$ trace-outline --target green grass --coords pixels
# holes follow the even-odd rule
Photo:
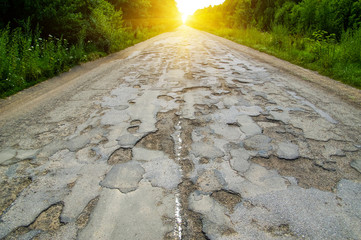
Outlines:
[[[8,27],[4,29],[0,29],[0,97],[4,98],[22,90],[61,73],[67,71],[72,67],[83,62],[91,61],[104,56],[110,53],[118,51],[150,38],[159,34],[173,29],[179,25],[172,23],[153,26],[137,26],[133,28],[125,28],[117,32],[107,31],[107,50],[100,48],[98,43],[80,40],[77,44],[70,45],[66,39],[59,39],[50,35],[45,38],[41,36],[40,30],[31,31],[30,27],[18,28],[12,30]]]
[[[304,67],[317,71],[322,74],[330,77],[357,88],[361,89],[361,28],[355,31],[344,33],[339,41],[336,41],[335,36],[322,31],[315,32],[310,37],[290,35],[287,29],[281,26],[275,26],[271,32],[262,32],[254,28],[242,29],[220,28],[213,28],[194,24],[191,26],[231,40],[233,41],[267,53]]]
[[[0,97],[8,96],[47,78],[51,77],[86,59],[86,52],[83,44],[70,46],[65,39],[58,39],[49,35],[47,39],[40,38],[40,30],[33,33],[25,29],[18,28],[12,31],[8,28],[0,30]]]

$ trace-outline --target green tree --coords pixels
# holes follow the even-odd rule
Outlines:
[[[175,18],[179,17],[179,12],[175,0],[151,0],[151,6],[149,10],[149,16],[152,18]]]
[[[146,18],[150,15],[148,13],[151,6],[151,0],[108,0],[115,8],[117,10],[122,10],[124,19],[131,19]]]
[[[296,19],[292,17],[292,11],[296,4],[294,1],[288,1],[278,8],[275,14],[274,24],[279,25],[285,26],[290,32],[295,32],[296,24],[297,26],[297,21],[294,20]]]
[[[358,0],[353,2],[352,7],[349,18],[349,23],[347,27],[350,28],[356,29],[361,27],[361,0]]]

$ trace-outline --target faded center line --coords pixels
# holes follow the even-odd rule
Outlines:
[[[182,209],[181,198],[179,188],[178,188],[175,195],[175,200],[176,204],[175,209],[175,223],[174,232],[175,238],[181,240],[182,238],[182,225],[183,221],[181,211],[182,213]],[[178,121],[177,125],[175,126],[175,130],[176,130],[172,136],[174,140],[174,148],[176,158],[176,162],[179,163],[181,160],[182,142],[181,133],[182,129],[181,125],[181,121]],[[180,171],[183,179],[183,172],[181,167],[180,166]]]

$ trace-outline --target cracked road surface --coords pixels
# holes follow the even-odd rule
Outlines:
[[[343,85],[277,59],[217,37],[182,26],[175,31],[161,35],[104,59],[78,67],[59,77],[38,85],[0,103],[0,181],[0,239],[241,239],[361,239],[361,124],[360,91],[352,90],[355,96],[343,89]],[[314,79],[327,82],[321,85],[314,83]]]

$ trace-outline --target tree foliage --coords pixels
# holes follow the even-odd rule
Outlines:
[[[107,48],[107,42],[111,41],[114,32],[120,32],[124,27],[123,20],[132,19],[165,18],[174,18],[178,17],[179,13],[174,0],[0,0],[0,6],[2,6],[2,14],[0,18],[0,27],[4,28],[10,21],[10,27],[14,28],[21,25],[30,17],[34,29],[38,23],[44,36],[50,34],[58,37],[62,36],[67,39],[72,43],[76,43],[80,40],[98,42],[101,47]]]
[[[199,10],[194,14],[193,21],[198,23],[206,21],[219,26],[238,27],[255,27],[260,30],[265,31],[271,30],[274,25],[281,25],[287,28],[291,33],[300,34],[307,34],[311,35],[314,31],[321,30],[335,34],[340,38],[342,33],[350,29],[358,29],[361,24],[361,0],[227,0],[221,5],[220,5]]]

